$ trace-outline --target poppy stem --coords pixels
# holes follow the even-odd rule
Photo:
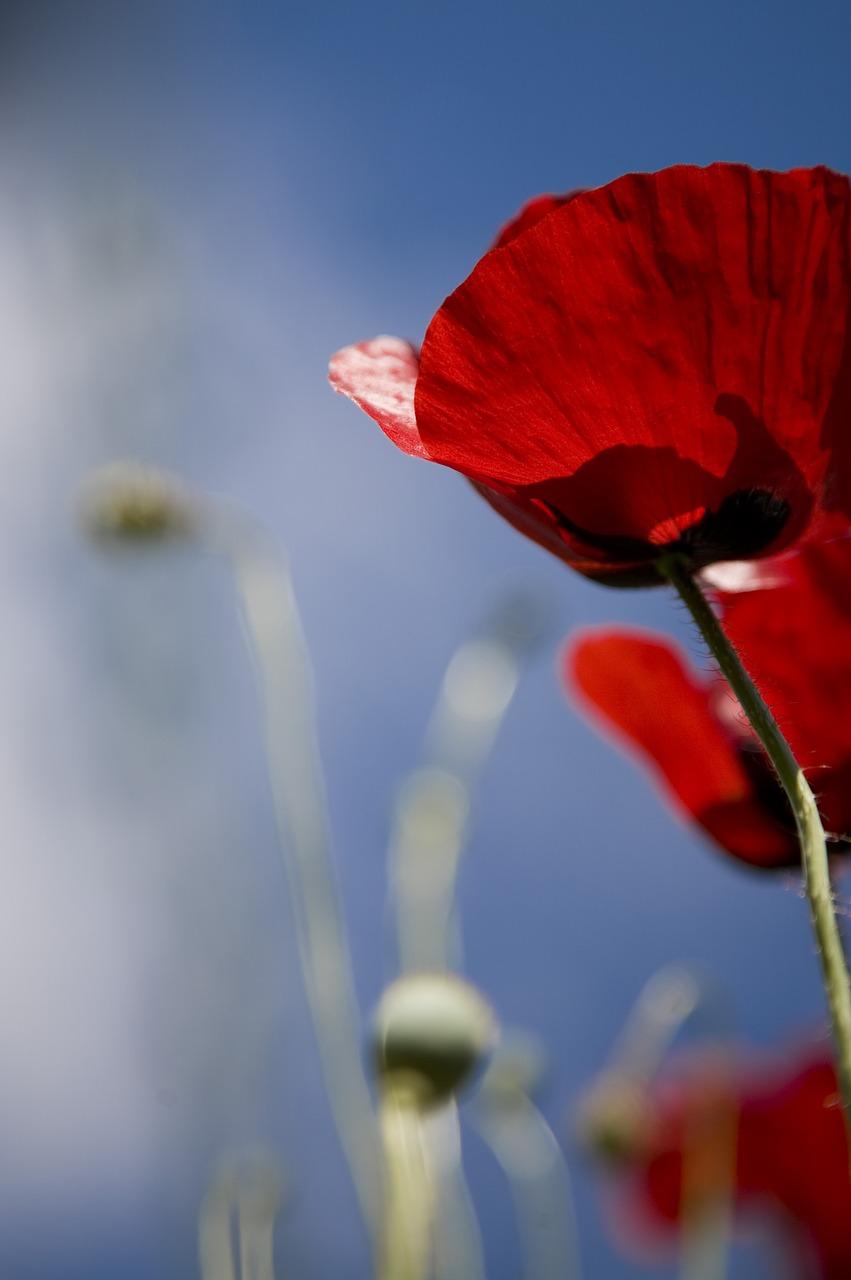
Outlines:
[[[383,1251],[377,1280],[425,1280],[430,1273],[435,1192],[434,1175],[421,1110],[413,1099],[390,1087],[382,1098],[379,1117],[387,1176],[387,1194]]]
[[[540,1080],[537,1068],[543,1064],[523,1053],[512,1063],[510,1050],[497,1053],[476,1095],[471,1116],[474,1127],[491,1150],[509,1182],[519,1232],[524,1275],[540,1280],[582,1280],[572,1188],[568,1166],[558,1141],[531,1096]]]
[[[824,830],[813,792],[778,726],[692,574],[686,558],[673,553],[658,560],[659,569],[686,605],[710,650],[731,687],[770,760],[792,808],[800,840],[805,885],[829,1012],[839,1090],[851,1147],[851,984],[835,911]]]
[[[332,1113],[374,1251],[379,1249],[383,1215],[383,1166],[375,1116],[362,1061],[358,1010],[347,938],[339,899],[324,797],[325,787],[318,744],[311,664],[299,611],[286,561],[268,531],[238,510],[211,501],[205,510],[205,545],[229,559],[239,597],[265,721],[265,739],[274,804],[302,974]]]

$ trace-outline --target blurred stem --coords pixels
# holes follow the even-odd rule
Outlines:
[[[701,1215],[699,1222],[686,1217],[682,1229],[681,1260],[679,1280],[725,1280],[731,1235],[732,1210],[728,1199],[711,1212]]]
[[[237,1200],[240,1246],[240,1280],[275,1280],[274,1269],[274,1229],[276,1215],[281,1205],[281,1189],[276,1180],[267,1176],[256,1176],[245,1186],[239,1187]]]
[[[685,1022],[697,1009],[704,996],[701,984],[694,972],[685,965],[668,965],[655,973],[646,983],[629,1015],[612,1056],[611,1071],[642,1083],[648,1082],[658,1069],[670,1043]]]
[[[475,1101],[474,1124],[501,1166],[510,1186],[520,1232],[525,1280],[580,1280],[581,1268],[578,1252],[575,1214],[567,1166],[556,1138],[540,1111],[524,1093],[509,1099],[492,1100],[484,1087]]]
[[[435,1229],[433,1271],[435,1280],[485,1280],[482,1240],[474,1204],[464,1175],[458,1110],[456,1101],[452,1100],[424,1118],[424,1137],[428,1145],[428,1157],[433,1172],[435,1191],[434,1215]]]
[[[430,766],[413,773],[400,794],[390,851],[390,867],[396,903],[399,957],[402,970],[415,971],[458,967],[462,947],[454,911],[456,878],[467,838],[471,799],[515,693],[522,666],[547,631],[551,618],[550,598],[537,589],[518,586],[502,592],[475,635],[460,645],[448,665],[426,734],[426,757]]]
[[[732,1235],[736,1181],[739,1108],[733,1058],[729,1048],[719,1045],[712,1075],[712,1093],[686,1117],[684,1130],[680,1211],[680,1280],[726,1280]]]
[[[435,971],[453,968],[453,909],[456,876],[463,848],[469,812],[469,791],[462,777],[443,769],[433,768],[418,771],[407,780],[399,799],[389,858],[395,892],[399,961],[403,972]]]
[[[284,1184],[276,1167],[265,1161],[244,1171],[221,1169],[203,1200],[199,1217],[198,1246],[202,1280],[258,1280],[274,1280],[273,1239],[275,1220],[284,1200]],[[233,1219],[236,1212],[239,1242],[239,1268],[235,1266],[233,1250]]]
[[[418,1106],[402,1091],[389,1087],[381,1100],[380,1124],[387,1179],[387,1193],[382,1254],[378,1280],[425,1280],[429,1274],[435,1191],[427,1144],[423,1130],[423,1120]]]
[[[265,719],[266,746],[275,807],[301,965],[331,1107],[362,1211],[376,1248],[380,1234],[382,1170],[373,1109],[361,1059],[359,1024],[347,941],[339,905],[326,817],[309,656],[285,560],[269,535],[246,518],[233,519],[226,509],[212,508],[209,542],[230,559],[239,591]]]
[[[713,1113],[711,1132],[686,1135],[683,1164],[683,1182],[681,1207],[680,1280],[725,1280],[732,1232],[737,1142],[737,1114],[731,1097],[723,1113]]]
[[[434,764],[413,774],[401,792],[390,850],[390,866],[396,895],[398,943],[401,968],[406,971],[431,970],[456,967],[461,942],[453,936],[453,913],[457,874],[467,837],[471,797],[517,686],[519,671],[519,653],[495,628],[493,632],[463,643],[448,666],[426,735]]]
[[[672,554],[660,559],[659,568],[684,602],[770,759],[792,808],[800,840],[805,885],[829,1012],[839,1088],[851,1147],[851,985],[835,912],[825,837],[813,792],[773,717],[743,665],[682,556]]]
[[[198,1235],[199,1264],[202,1280],[237,1280],[233,1254],[231,1215],[232,1211],[232,1188],[226,1180],[219,1178],[210,1189],[203,1200],[199,1216]]]

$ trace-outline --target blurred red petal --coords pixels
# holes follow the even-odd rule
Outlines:
[[[673,1076],[650,1087],[646,1098],[648,1123],[643,1151],[634,1153],[627,1167],[621,1167],[617,1219],[640,1250],[649,1237],[675,1232],[683,1214],[683,1178],[688,1162],[701,1157],[700,1144],[713,1142],[713,1113],[726,1091],[738,1115],[733,1194],[739,1217],[757,1216],[773,1221],[775,1235],[802,1280],[846,1280],[851,1274],[851,1182],[848,1147],[833,1065],[824,1052],[787,1064],[749,1065],[731,1076],[729,1066],[720,1070],[717,1058],[693,1056]]]
[[[564,656],[569,685],[581,693],[593,713],[598,713],[624,744],[640,750],[645,761],[655,766],[686,813],[695,816],[712,804],[740,801],[749,793],[748,779],[738,757],[712,710],[708,689],[687,671],[672,645],[639,633],[607,629],[582,634],[572,642]]]
[[[664,783],[671,799],[684,814],[697,821],[728,853],[755,867],[781,867],[798,862],[797,842],[793,832],[781,825],[761,801],[736,739],[727,730],[718,715],[716,690],[711,682],[688,669],[671,643],[647,634],[606,628],[582,634],[566,647],[563,671],[569,691],[577,691],[594,718],[602,720],[620,743],[637,752]]]

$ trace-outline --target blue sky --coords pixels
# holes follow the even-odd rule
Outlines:
[[[557,642],[571,625],[613,619],[664,627],[699,649],[664,593],[610,593],[579,580],[500,523],[457,476],[398,455],[371,422],[326,387],[326,360],[340,346],[384,331],[417,340],[443,297],[468,273],[500,224],[531,194],[605,182],[625,171],[725,159],[778,168],[820,163],[851,170],[848,7],[840,3],[431,3],[82,3],[8,7],[0,66],[0,265],[4,346],[0,579],[8,606],[0,743],[10,884],[0,1008],[9,1044],[6,1089],[0,1088],[0,1143],[7,1152],[4,1275],[191,1275],[197,1203],[222,1148],[262,1140],[297,1174],[300,1192],[279,1234],[283,1274],[366,1275],[366,1254],[317,1077],[280,876],[253,689],[226,573],[213,560],[184,552],[160,559],[97,560],[73,529],[74,492],[90,468],[116,455],[139,455],[252,507],[287,547],[313,653],[328,789],[359,993],[368,1010],[394,970],[383,863],[395,788],[420,759],[423,731],[447,661],[505,582],[530,579],[552,596],[558,624],[525,675],[482,784],[460,890],[467,966],[506,1022],[542,1035],[552,1054],[546,1113],[562,1135],[570,1102],[601,1064],[639,987],[657,966],[686,957],[707,966],[729,987],[743,1035],[764,1046],[818,1024],[821,1007],[804,907],[793,887],[740,875],[667,814],[639,772],[595,736],[565,703],[553,674]],[[516,1246],[502,1186],[473,1139],[470,1146],[492,1277],[513,1274]],[[607,1244],[589,1183],[573,1152],[586,1274],[628,1279],[643,1274]]]

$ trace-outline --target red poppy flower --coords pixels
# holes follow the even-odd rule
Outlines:
[[[602,188],[532,202],[504,231],[464,283],[446,300],[428,327],[421,353],[397,339],[381,338],[341,350],[331,362],[331,383],[363,407],[404,451],[458,469],[514,525],[587,575],[619,585],[658,582],[658,556],[673,549],[688,557],[693,567],[777,552],[818,527],[825,508],[851,510],[851,443],[844,439],[851,404],[851,192],[847,178],[823,168],[777,173],[718,163],[705,169],[679,166],[653,174],[630,174]]]
[[[716,1058],[693,1058],[682,1064],[677,1074],[631,1091],[630,1130],[617,1150],[617,1181],[613,1213],[617,1233],[637,1248],[671,1236],[690,1210],[699,1214],[701,1197],[731,1191],[738,1218],[768,1218],[797,1276],[811,1280],[847,1280],[851,1273],[851,1183],[848,1147],[833,1067],[826,1052],[787,1064],[733,1069]],[[608,1094],[616,1123],[623,1113],[617,1084],[593,1091],[583,1133],[594,1150],[595,1124],[605,1139],[599,1154],[613,1155],[607,1118]]]
[[[784,795],[728,685],[719,674],[699,674],[667,639],[640,632],[600,629],[573,639],[563,655],[566,683],[604,724],[651,762],[677,806],[704,828],[729,854],[756,867],[783,867],[800,861],[795,825]],[[846,852],[851,831],[851,537],[810,545],[796,553],[768,562],[774,587],[718,594],[724,628],[743,658],[815,790],[833,852]]]

